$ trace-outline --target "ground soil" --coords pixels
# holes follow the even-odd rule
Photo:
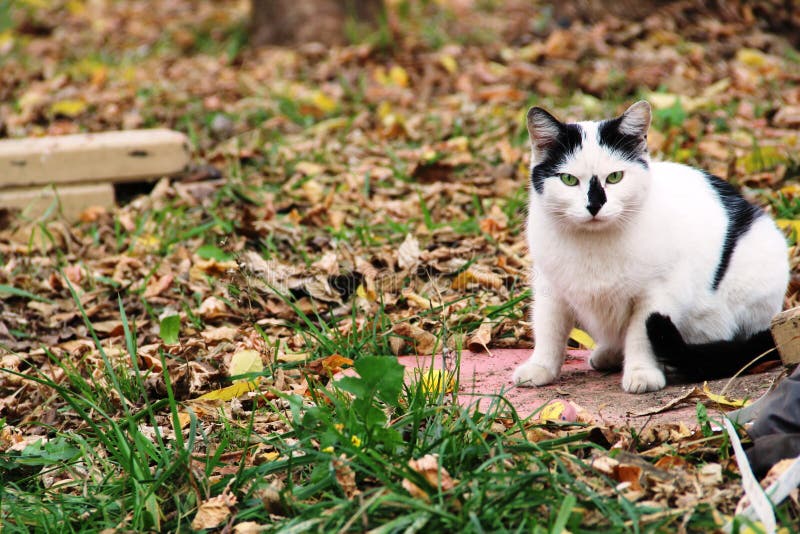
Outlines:
[[[513,405],[519,414],[524,417],[536,411],[542,404],[555,399],[565,399],[585,409],[596,422],[611,426],[627,426],[638,429],[648,424],[682,422],[692,425],[696,423],[696,402],[702,400],[712,415],[720,409],[706,399],[689,399],[659,413],[650,413],[697,387],[702,388],[703,384],[671,382],[661,391],[639,394],[630,394],[621,389],[621,373],[602,373],[591,368],[588,363],[588,351],[576,350],[569,351],[561,377],[551,385],[534,388],[514,387],[510,380],[513,369],[530,355],[530,349],[497,349],[487,353],[462,352],[460,358],[460,377],[459,400],[466,404],[478,402],[483,406],[491,402],[491,396],[502,393]],[[780,368],[734,378],[725,391],[728,399],[756,399],[767,392],[782,372]],[[399,358],[402,364],[410,367],[429,368],[433,359],[435,368],[442,368],[442,355],[432,357],[408,356]],[[719,394],[731,379],[723,379],[708,382],[709,390]],[[455,357],[447,360],[447,368],[455,368]]]

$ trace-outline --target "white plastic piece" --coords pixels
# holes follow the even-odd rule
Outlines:
[[[726,430],[731,442],[742,478],[743,489],[749,500],[750,504],[740,515],[755,521],[760,521],[766,534],[776,534],[776,521],[773,508],[773,503],[778,503],[783,499],[775,500],[777,495],[773,494],[773,501],[769,498],[754,475],[735,429],[730,419],[726,417],[723,421]],[[732,532],[733,522],[729,521],[723,528],[724,532],[728,533]],[[788,490],[783,497],[788,495]]]

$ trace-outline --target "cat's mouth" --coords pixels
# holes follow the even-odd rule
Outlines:
[[[586,218],[582,221],[582,226],[588,229],[595,230],[607,227],[613,222],[614,218],[602,215],[597,215]]]

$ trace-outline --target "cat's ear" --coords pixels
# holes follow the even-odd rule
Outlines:
[[[563,127],[562,123],[541,107],[531,107],[527,114],[527,127],[533,149],[535,154],[543,153],[556,144]]]
[[[637,137],[641,139],[646,139],[651,120],[651,105],[646,101],[642,100],[633,104],[624,112],[620,118],[619,129],[620,133]]]

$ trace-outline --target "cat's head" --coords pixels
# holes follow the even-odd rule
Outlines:
[[[596,122],[562,123],[542,108],[534,107],[527,112],[527,124],[532,146],[531,178],[533,190],[530,195],[537,196],[537,206],[560,224],[579,229],[596,230],[622,225],[638,212],[650,186],[649,157],[647,149],[647,135],[651,118],[650,105],[645,101],[639,101],[631,106],[618,118]]]

